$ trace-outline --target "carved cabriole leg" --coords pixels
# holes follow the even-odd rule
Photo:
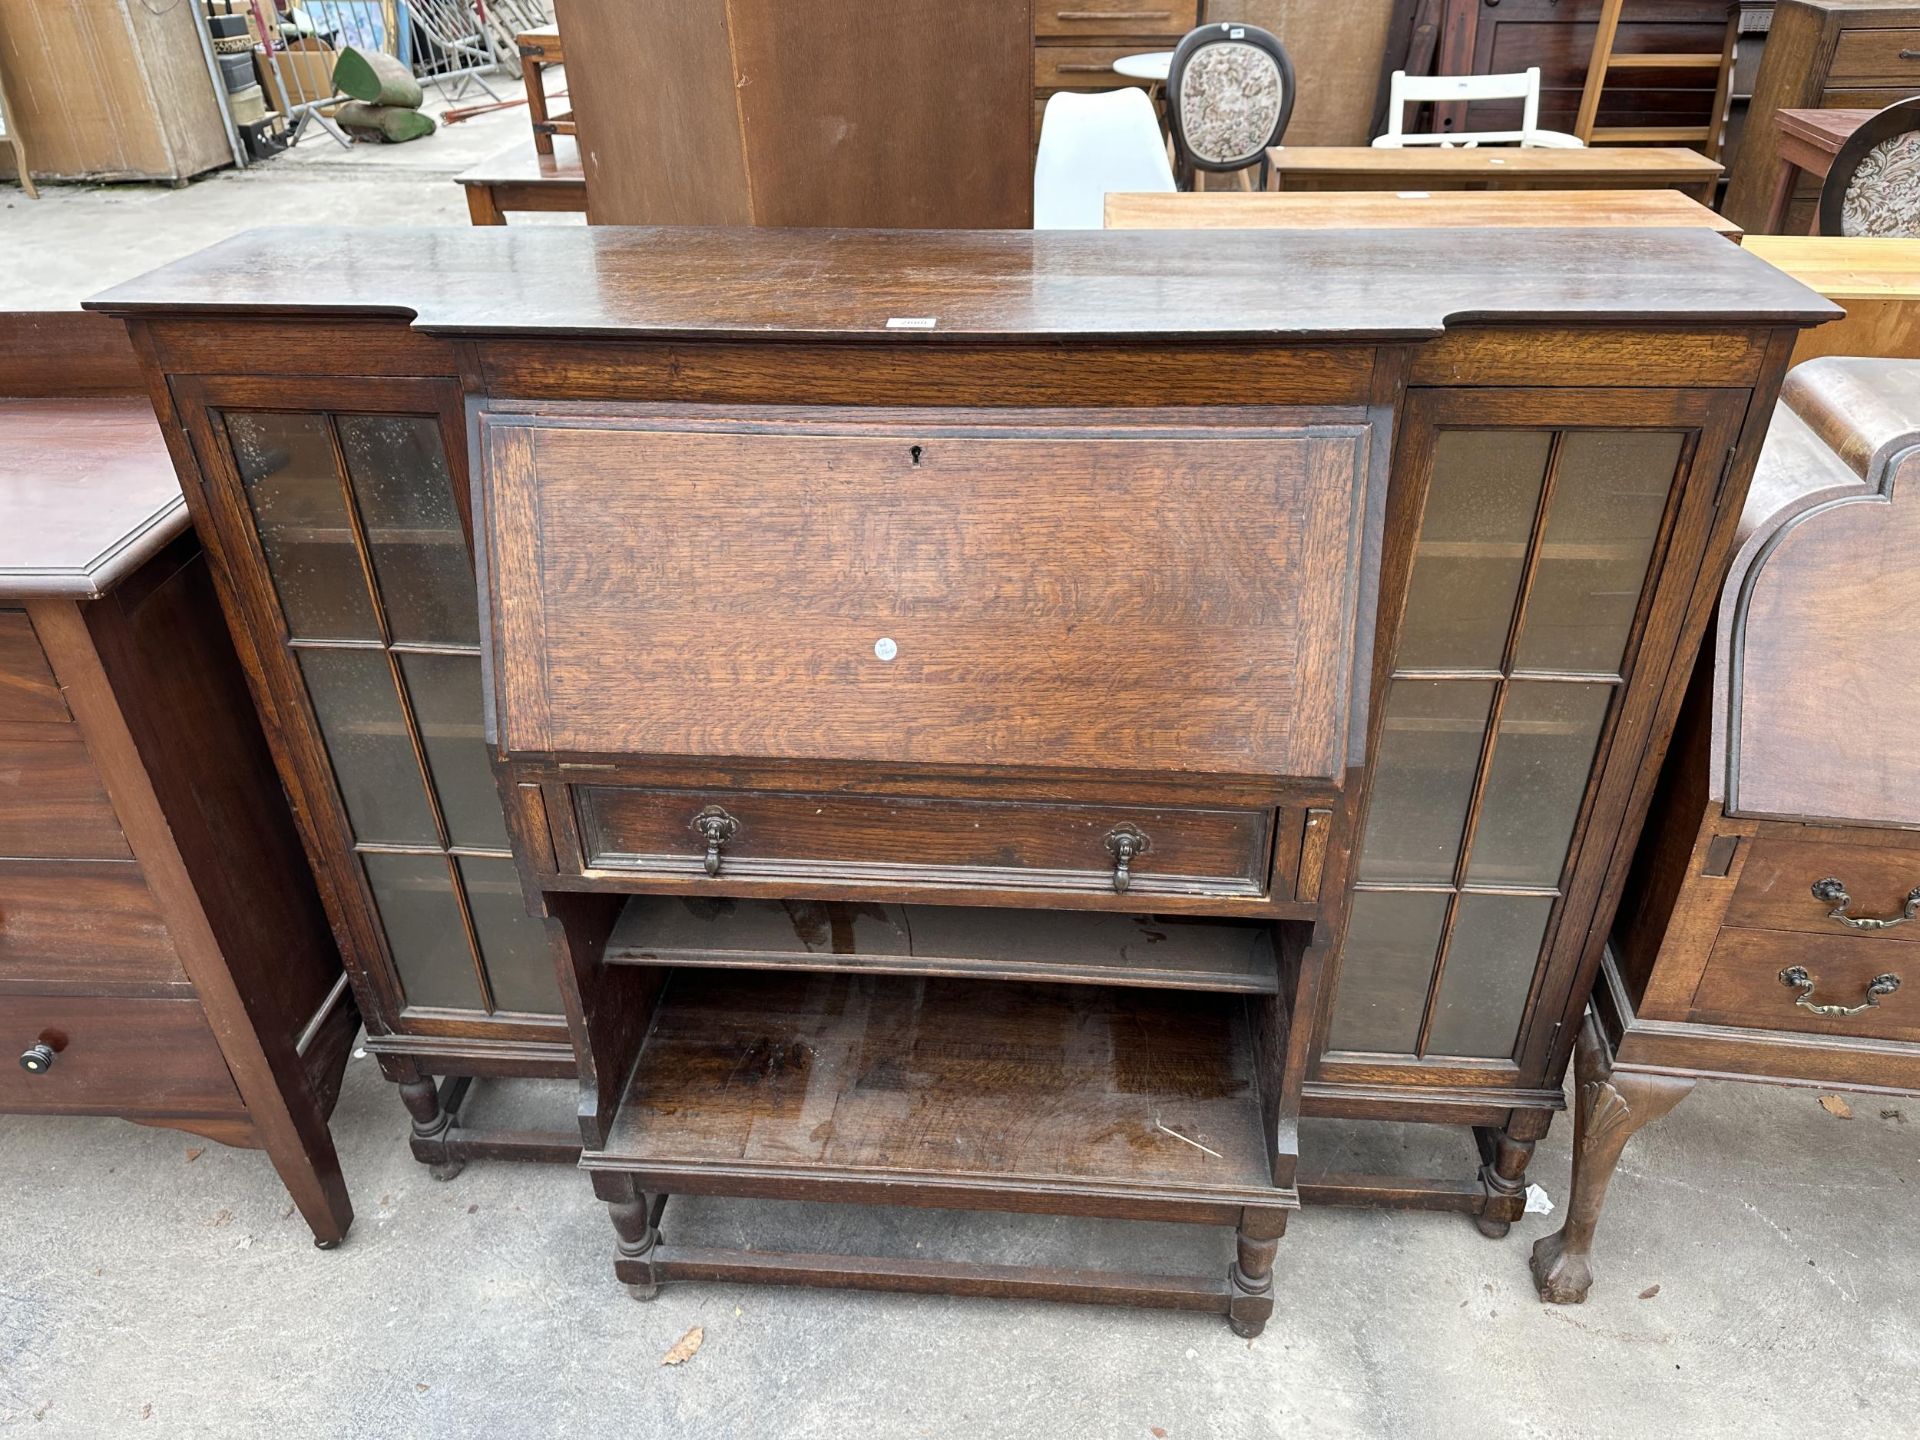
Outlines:
[[[1691,1079],[1612,1070],[1612,1058],[1591,1014],[1582,1028],[1576,1051],[1575,1143],[1572,1185],[1562,1229],[1537,1241],[1529,1261],[1542,1301],[1559,1304],[1584,1302],[1592,1283],[1591,1244],[1608,1185],[1627,1140],[1644,1125],[1668,1113],[1695,1088]]]
[[[428,1164],[431,1177],[439,1181],[447,1181],[459,1176],[466,1162],[449,1156],[446,1143],[457,1122],[453,1113],[442,1108],[437,1084],[433,1076],[424,1076],[401,1082],[398,1086],[402,1100],[412,1118],[412,1148],[416,1159]]]
[[[625,1177],[619,1177],[609,1186],[619,1197],[608,1200],[610,1218],[617,1235],[617,1262],[626,1274],[641,1273],[646,1278],[628,1281],[629,1293],[637,1300],[652,1300],[658,1294],[658,1280],[653,1271],[652,1261],[659,1237],[656,1227],[659,1204],[655,1197],[643,1191],[638,1184]]]
[[[1251,1339],[1262,1332],[1274,1308],[1274,1285],[1272,1271],[1279,1241],[1284,1233],[1287,1219],[1286,1210],[1245,1209],[1237,1233],[1237,1255],[1229,1273],[1230,1298],[1229,1321],[1234,1334]]]

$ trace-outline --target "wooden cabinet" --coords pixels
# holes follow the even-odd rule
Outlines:
[[[1723,208],[1729,219],[1753,234],[1764,233],[1779,176],[1776,109],[1878,109],[1920,91],[1920,6],[1898,0],[1779,0]],[[1807,221],[1818,196],[1818,182],[1804,177],[1789,207],[1784,233],[1800,234],[1810,228]]]
[[[32,365],[16,365],[0,350],[0,568],[0,1112],[119,1116],[265,1150],[323,1248],[344,1239],[353,1214],[327,1125],[358,1019],[213,592],[207,560],[192,534],[162,437],[144,396],[29,394],[100,381],[60,348],[70,330],[79,348],[116,338],[90,316],[32,323]],[[0,317],[8,341],[29,324]]]
[[[1920,688],[1884,643],[1920,599],[1912,558],[1920,514],[1910,492],[1920,476],[1920,367],[1905,361],[1817,358],[1791,372],[1742,521],[1742,543],[1723,591],[1715,648],[1703,658],[1631,876],[1581,1040],[1578,1143],[1566,1228],[1534,1247],[1534,1273],[1544,1300],[1579,1302],[1592,1284],[1591,1241],[1609,1178],[1628,1137],[1684,1098],[1699,1075],[1920,1094],[1920,990],[1910,964],[1920,932],[1920,773],[1911,742],[1920,723]]]
[[[418,1106],[417,1153],[433,1161],[508,1147],[447,1129],[431,1074],[576,1072],[584,1160],[615,1221],[617,1273],[643,1292],[664,1280],[727,1277],[1128,1301],[1224,1311],[1249,1332],[1271,1311],[1274,1247],[1295,1204],[1386,1202],[1465,1211],[1496,1235],[1521,1213],[1528,1153],[1547,1126],[1632,845],[1729,552],[1759,429],[1797,331],[1833,308],[1713,235],[1495,232],[1457,263],[1397,234],[500,230],[427,233],[428,268],[352,231],[330,236],[297,317],[249,279],[272,235],[244,237],[95,301],[132,321],[190,451],[190,496],[227,565],[228,596],[370,1017],[370,1043]],[[659,1207],[669,1193],[792,1197],[1179,1220],[1238,1231],[1225,1275],[1170,1278],[694,1247],[660,1239]],[[407,667],[421,653],[465,662],[477,647],[488,703],[463,713],[495,764],[517,871],[548,938],[567,1025],[498,1002],[505,974],[473,909],[472,863],[505,859],[454,837],[445,777]],[[473,478],[478,626],[423,642],[396,633],[391,590],[417,598],[459,545],[380,555],[343,417],[431,415],[456,497]],[[318,415],[312,466],[285,440],[275,474],[326,473],[347,510],[349,606],[297,602],[232,422],[240,412]],[[1299,1149],[1300,1117],[1474,1126],[1482,1156],[1459,1176],[1352,1176]],[[343,729],[306,671],[334,654],[368,666],[389,718]],[[444,922],[400,927],[370,877],[405,865],[450,898]],[[343,736],[390,757],[356,807]],[[229,326],[283,368],[223,378]],[[443,472],[414,464],[401,487],[418,501]],[[374,365],[394,379],[317,374]]]

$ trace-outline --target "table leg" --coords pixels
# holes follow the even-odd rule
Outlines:
[[[484,184],[469,184],[465,187],[471,223],[475,226],[503,226],[507,223],[503,212],[498,204],[492,187]]]
[[[1798,167],[1789,160],[1783,159],[1778,162],[1774,189],[1760,234],[1782,234],[1787,213],[1795,186]]]

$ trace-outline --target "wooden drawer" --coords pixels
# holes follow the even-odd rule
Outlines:
[[[1828,85],[1835,86],[1888,84],[1920,87],[1920,28],[1846,29],[1840,33],[1828,75]]]
[[[131,852],[77,726],[0,723],[0,856],[18,857],[131,859]]]
[[[1920,914],[1913,921],[1890,928],[1861,930],[1830,917],[1836,902],[1814,897],[1813,885],[1827,879],[1839,879],[1848,897],[1847,915],[1867,919],[1884,919],[1903,915],[1908,895],[1920,886],[1920,848],[1841,844],[1816,840],[1798,841],[1762,837],[1754,841],[1723,922],[1727,927],[1777,930],[1837,938],[1910,943],[1920,940]]]
[[[243,1104],[198,1001],[189,1000],[14,995],[0,1009],[0,1112],[26,1112],[231,1117],[245,1113]],[[53,1064],[36,1075],[21,1067],[17,1058],[40,1042],[55,1050]]]
[[[1069,36],[1117,36],[1146,37],[1173,42],[1197,26],[1199,5],[1182,0],[1088,0],[1077,4],[1070,0],[1041,0],[1033,10],[1034,36],[1042,38]]]
[[[1271,811],[1189,809],[731,791],[700,791],[590,786],[575,788],[575,811],[587,870],[706,879],[707,842],[695,824],[704,811],[723,811],[716,889],[743,880],[887,884],[912,889],[995,889],[1112,895],[1116,861],[1109,837],[1131,831],[1145,837],[1145,851],[1130,862],[1129,895],[1259,896],[1265,892],[1270,860]]]
[[[1696,1022],[1735,1027],[1920,1043],[1920,966],[1908,961],[1920,952],[1852,936],[1805,936],[1783,932],[1727,928],[1720,932],[1697,990],[1690,1018]],[[1878,996],[1879,1004],[1848,1016],[1823,1016],[1795,1002],[1802,987],[1782,982],[1781,971],[1799,966],[1815,984],[1808,1001],[1820,1005],[1858,1006],[1867,999],[1869,986],[1881,975],[1896,975],[1902,983],[1894,993]]]
[[[0,860],[0,985],[20,983],[70,991],[117,985],[187,985],[187,980],[155,902],[137,865],[131,862],[67,862],[36,860]]]
[[[72,719],[59,686],[26,613],[21,610],[0,608],[0,725],[36,723],[69,723]]]
[[[1124,86],[1145,86],[1147,82],[1119,75],[1111,68],[1114,61],[1149,48],[1135,42],[1092,46],[1064,45],[1037,46],[1034,50],[1034,84],[1036,89],[1112,89]]]

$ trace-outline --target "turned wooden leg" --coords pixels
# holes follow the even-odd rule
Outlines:
[[[454,1158],[447,1144],[458,1121],[453,1111],[442,1106],[438,1085],[432,1076],[424,1075],[415,1079],[403,1081],[398,1086],[402,1100],[412,1119],[412,1150],[416,1159],[428,1165],[431,1178],[440,1181],[450,1181],[464,1170],[465,1160]]]
[[[659,1282],[652,1265],[659,1238],[657,1225],[666,1197],[649,1195],[630,1179],[620,1176],[610,1188],[619,1197],[608,1199],[610,1218],[617,1235],[616,1254],[616,1272],[627,1280],[629,1292],[636,1300],[652,1300],[658,1294]]]
[[[1571,1192],[1562,1229],[1535,1243],[1529,1263],[1542,1301],[1559,1304],[1583,1303],[1592,1284],[1591,1245],[1606,1191],[1626,1141],[1644,1125],[1670,1112],[1695,1086],[1691,1079],[1612,1070],[1612,1057],[1593,1017],[1588,1015],[1577,1044],[1574,1160]]]
[[[1229,1324],[1236,1335],[1251,1339],[1262,1332],[1274,1308],[1274,1285],[1272,1271],[1278,1245],[1286,1227],[1287,1211],[1245,1209],[1237,1233],[1237,1257],[1229,1272]]]
[[[1547,1112],[1516,1111],[1504,1128],[1476,1127],[1476,1139],[1483,1154],[1480,1178],[1483,1189],[1482,1209],[1473,1216],[1477,1227],[1487,1238],[1504,1238],[1510,1231],[1513,1218],[1523,1212],[1528,1168],[1536,1143],[1546,1127]]]

